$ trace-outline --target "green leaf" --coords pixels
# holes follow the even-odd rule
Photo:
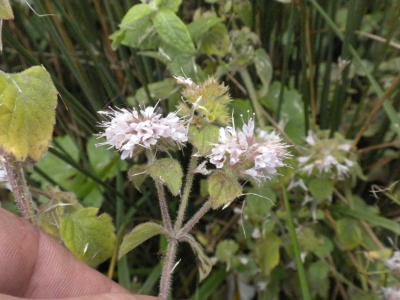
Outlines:
[[[307,271],[308,281],[310,285],[310,289],[314,299],[318,298],[317,296],[321,297],[322,299],[326,299],[329,291],[329,265],[325,261],[321,260],[311,264]]]
[[[209,177],[207,182],[208,186],[208,190],[212,204],[212,208],[216,209],[229,203],[234,200],[242,194],[242,187],[239,183],[237,179],[233,176],[223,172],[215,172]]]
[[[353,250],[361,244],[363,240],[362,231],[357,221],[352,219],[345,218],[337,221],[336,226],[336,236],[338,245],[341,249],[346,250]]]
[[[245,209],[244,211],[245,215],[251,222],[256,223],[264,223],[270,212],[276,200],[276,195],[271,188],[269,184],[265,184],[260,187],[256,187],[251,189],[247,192]]]
[[[51,139],[55,122],[55,110],[57,103],[57,91],[48,72],[41,66],[36,66],[19,73],[9,74],[0,71],[0,145],[6,152],[11,154],[19,161],[23,161],[28,157],[37,162],[46,152]]]
[[[327,200],[332,196],[334,189],[334,184],[333,180],[326,178],[314,178],[307,182],[307,185],[313,197],[317,200]]]
[[[256,246],[255,250],[255,254],[256,260],[261,270],[265,276],[269,276],[274,269],[280,262],[280,247],[282,242],[278,236],[271,232],[267,234],[264,238],[258,240]]]
[[[208,55],[225,56],[230,50],[230,41],[228,32],[225,25],[222,23],[218,23],[203,35],[202,39],[198,43],[201,53]]]
[[[5,19],[5,20],[14,19],[14,17],[13,12],[11,7],[10,2],[9,0],[0,0],[0,20]]]
[[[133,6],[127,13],[122,20],[119,26],[121,28],[117,32],[113,33],[110,37],[112,41],[112,46],[115,50],[120,44],[134,48],[138,48],[142,49],[151,48],[150,46],[145,46],[145,42],[153,39],[153,36],[155,32],[153,29],[151,17],[154,12],[149,5],[145,4],[139,4]]]
[[[239,245],[233,240],[225,240],[218,243],[216,251],[216,256],[218,260],[225,263],[229,265],[235,255],[239,249]]]
[[[128,172],[128,176],[129,180],[133,183],[134,187],[139,191],[141,191],[141,187],[148,175],[146,171],[146,165],[135,165],[131,167]]]
[[[303,227],[297,231],[297,235],[300,246],[303,251],[311,252],[318,256],[318,257],[323,258],[329,255],[333,250],[333,245],[330,239],[322,235],[321,236],[317,236],[313,229],[308,227]]]
[[[201,17],[197,19],[190,24],[189,23],[188,29],[192,38],[196,43],[197,44],[201,42],[201,40],[208,31],[216,25],[222,22],[223,21],[219,18],[215,16],[208,16],[206,17]]]
[[[210,274],[213,265],[211,260],[204,252],[203,247],[191,236],[189,235],[185,237],[185,241],[189,243],[195,255],[199,262],[199,277],[200,281],[202,281]]]
[[[112,256],[116,242],[115,229],[110,216],[106,214],[103,214],[97,217],[98,209],[90,207],[80,209],[63,219],[60,226],[60,236],[65,245],[72,253],[75,256],[81,260],[94,267],[105,261]]]
[[[132,231],[125,235],[120,246],[119,251],[118,257],[121,258],[129,252],[133,250],[138,246],[147,240],[154,236],[159,235],[164,233],[164,230],[162,226],[153,222],[148,222],[137,225]]]
[[[384,228],[400,236],[400,225],[396,222],[386,218],[378,215],[366,209],[362,209],[355,207],[352,209],[348,207],[338,206],[334,206],[336,207],[332,207],[333,212],[339,215],[344,216],[355,218],[365,221],[372,225]]]
[[[186,26],[174,12],[168,9],[160,9],[153,18],[153,23],[158,34],[163,42],[172,47],[184,53],[194,53],[195,49],[188,30]]]
[[[183,173],[182,168],[180,164],[177,160],[169,158],[165,158],[154,161],[148,168],[148,172],[154,180],[159,180],[168,187],[171,193],[175,196],[179,194],[182,185],[182,181]]]
[[[304,106],[301,94],[295,89],[291,89],[284,87],[283,102],[281,110],[281,118],[285,126],[285,131],[292,140],[296,143],[300,144],[304,142],[305,136],[304,110]],[[280,96],[281,88],[281,84],[278,82],[273,82],[270,86],[268,92],[266,96],[261,98],[260,99],[261,104],[274,112],[278,111],[277,110]]]
[[[173,12],[177,12],[182,2],[182,0],[155,0],[156,3],[159,8],[166,8],[172,10]]]
[[[219,129],[217,126],[211,125],[206,125],[204,128],[198,129],[194,126],[189,127],[189,142],[198,150],[198,154],[202,156],[207,155],[211,150],[214,144],[218,143]]]
[[[147,86],[151,99],[164,100],[175,94],[178,90],[176,86],[175,80],[171,79],[166,79],[161,81],[160,81],[149,84]],[[140,87],[142,88],[138,89],[134,97],[136,103],[129,103],[131,104],[138,105],[149,104],[149,99],[146,92],[144,87]]]
[[[273,69],[271,61],[268,55],[265,51],[265,50],[260,48],[255,51],[254,62],[254,66],[255,64],[257,74],[261,81],[263,86],[260,93],[260,96],[265,96],[268,91],[269,86],[272,78]]]

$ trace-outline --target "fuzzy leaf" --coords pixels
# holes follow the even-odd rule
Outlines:
[[[239,183],[236,178],[223,172],[216,172],[211,175],[208,179],[208,190],[212,203],[212,208],[216,209],[227,204],[231,202],[242,194],[242,187]]]
[[[187,236],[186,238],[185,236],[185,241],[189,243],[199,263],[199,277],[200,281],[204,280],[209,274],[210,273],[212,269],[212,264],[213,266],[211,259],[205,254],[202,246],[191,236]]]
[[[332,180],[324,178],[312,178],[307,184],[308,187],[313,197],[318,200],[323,201],[321,200],[326,200],[330,198],[333,192],[334,188],[334,183]]]
[[[157,160],[148,167],[148,172],[154,180],[160,180],[167,186],[171,193],[175,196],[179,194],[182,185],[182,181],[183,173],[182,168],[180,164],[177,160],[169,158],[165,158]]]
[[[177,12],[182,2],[182,0],[155,0],[156,3],[159,8],[166,8],[172,10],[173,12]]]
[[[198,129],[192,125],[189,129],[189,140],[192,145],[195,146],[198,151],[198,154],[203,156],[209,153],[212,148],[214,144],[218,142],[219,130],[217,126],[211,125],[206,125],[203,129]]]
[[[154,12],[149,5],[145,4],[137,4],[130,8],[126,14],[123,18],[120,25],[119,24],[120,29],[112,34],[110,37],[112,41],[112,46],[115,50],[120,44],[134,48],[139,48],[144,49],[143,41],[150,39],[152,34],[152,25],[151,16]]]
[[[225,263],[229,264],[239,249],[239,245],[233,240],[226,240],[219,242],[218,246],[217,244],[216,254],[215,254],[218,260]]]
[[[346,219],[341,219],[337,221],[336,226],[336,234],[337,242],[340,248],[344,250],[352,250],[359,246],[363,242],[363,237],[361,229],[357,221],[352,219]]]
[[[11,7],[10,2],[9,0],[0,0],[0,20],[3,19],[7,20],[11,19],[15,19],[14,18],[13,12]]]
[[[80,209],[68,216],[62,219],[60,229],[60,237],[66,246],[72,253],[75,256],[81,260],[94,267],[105,261],[112,256],[116,242],[115,229],[110,216],[106,214],[103,214],[97,217],[98,208],[89,207]]]
[[[333,250],[333,245],[330,239],[325,236],[321,235],[317,236],[313,229],[308,227],[303,227],[297,231],[297,235],[302,251],[312,252],[319,257],[323,258],[329,255]]]
[[[255,64],[257,74],[261,81],[263,86],[261,91],[262,95],[260,96],[265,96],[268,90],[272,77],[273,69],[271,61],[268,55],[265,51],[265,50],[261,48],[255,51],[254,62],[254,66]]]
[[[223,56],[230,51],[230,41],[228,32],[225,25],[222,23],[218,23],[211,28],[203,37],[199,43],[200,49],[201,52],[210,55]]]
[[[205,17],[201,17],[195,20],[190,24],[189,23],[188,29],[192,38],[196,43],[197,44],[201,42],[201,40],[208,31],[213,27],[218,24],[222,22],[223,21],[219,18],[215,16],[209,16]]]
[[[172,10],[166,9],[160,9],[156,14],[153,19],[153,23],[158,34],[163,42],[172,47],[182,52],[187,53],[194,53],[195,49],[188,30],[186,26],[176,14]]]
[[[329,291],[329,265],[325,261],[321,260],[311,264],[307,271],[307,275],[311,290],[314,299],[321,297],[322,299],[326,299]]]
[[[129,252],[133,250],[138,246],[147,240],[154,236],[159,235],[164,233],[164,230],[162,226],[153,222],[147,222],[138,225],[134,227],[132,231],[125,235],[120,246],[118,257],[121,258]]]
[[[0,145],[4,151],[10,153],[19,161],[23,161],[28,158],[38,161],[47,150],[49,144],[51,139],[55,122],[55,110],[57,102],[57,91],[48,72],[42,66],[36,66],[19,73],[9,74],[0,71]]]
[[[269,233],[262,239],[258,240],[255,250],[255,256],[260,268],[264,275],[269,276],[274,268],[279,264],[280,260],[280,251],[281,242],[280,238],[273,233]]]

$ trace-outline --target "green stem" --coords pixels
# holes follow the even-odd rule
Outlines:
[[[198,161],[198,157],[193,154],[195,153],[192,153],[189,164],[187,172],[186,177],[183,193],[182,195],[180,204],[177,217],[174,228],[176,232],[177,231],[181,228],[184,220],[185,214],[187,207],[190,193],[193,183],[194,175],[194,171],[197,166]]]
[[[34,203],[28,186],[26,181],[23,168],[22,163],[17,161],[12,157],[8,155],[5,155],[4,165],[7,173],[8,181],[10,185],[15,198],[16,204],[23,217],[28,220],[34,223],[35,219],[35,214]]]
[[[262,112],[262,108],[259,103],[257,93],[255,89],[249,73],[247,69],[243,69],[239,71],[239,72],[242,79],[249,95],[254,111],[255,111],[256,117],[260,126],[264,128],[265,124],[264,118]]]
[[[284,186],[282,186],[282,190],[283,198],[287,213],[287,222],[289,233],[290,238],[295,258],[295,262],[298,275],[302,294],[303,300],[311,300],[311,297],[307,281],[303,264],[301,258],[300,248],[294,226],[293,218],[290,206]]]

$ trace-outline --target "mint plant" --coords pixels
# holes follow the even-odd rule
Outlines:
[[[162,218],[162,225],[152,222],[141,223],[124,237],[119,250],[119,259],[150,237],[161,234],[166,236],[168,243],[161,276],[159,297],[164,300],[168,298],[171,286],[171,279],[176,266],[177,249],[180,242],[186,242],[190,244],[200,264],[199,269],[200,279],[204,279],[211,270],[212,264],[209,258],[205,255],[201,245],[190,233],[192,229],[209,210],[227,207],[236,199],[242,195],[242,186],[239,180],[248,180],[258,183],[265,182],[278,174],[278,169],[285,165],[284,160],[288,155],[287,146],[276,133],[256,129],[254,120],[251,116],[241,129],[236,128],[227,114],[230,98],[226,87],[211,78],[202,84],[196,84],[190,78],[176,77],[177,82],[183,86],[183,102],[177,112],[170,112],[164,118],[156,106],[139,109],[120,109],[114,108],[100,112],[107,119],[100,125],[105,129],[99,136],[107,140],[99,145],[107,145],[121,152],[121,159],[136,159],[144,154],[147,162],[143,165],[132,165],[129,175],[133,182],[137,176],[151,176],[157,189],[158,203]],[[186,217],[186,211],[195,174],[207,175],[209,198],[190,218]],[[187,172],[184,177],[182,164],[172,157],[173,153],[188,145],[192,145],[193,151]],[[166,196],[165,185],[172,195],[181,197],[175,222],[172,221]]]

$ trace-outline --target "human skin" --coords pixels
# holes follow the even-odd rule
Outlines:
[[[39,230],[26,221],[0,208],[0,300],[37,299],[91,300],[155,300],[156,298],[147,296],[131,295],[124,289],[100,273],[75,259],[65,248],[52,238]]]

